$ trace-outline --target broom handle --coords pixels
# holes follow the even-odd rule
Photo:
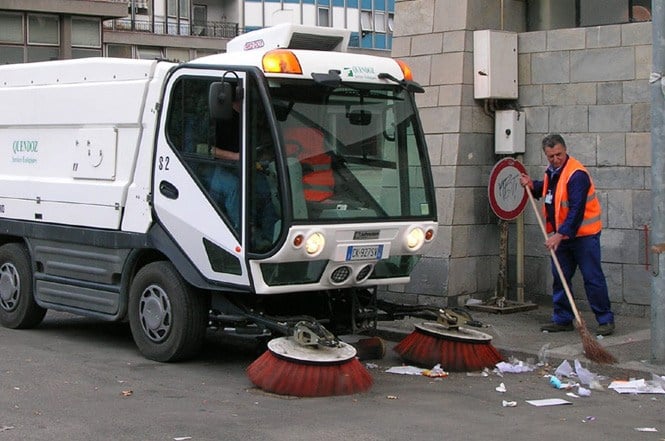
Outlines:
[[[582,323],[579,312],[574,301],[573,296],[564,275],[558,259],[554,250],[550,248],[550,253],[565,291],[567,297],[575,317],[578,323]],[[525,188],[532,206],[541,230],[546,241],[548,237],[544,223],[531,191],[530,187],[526,184]]]

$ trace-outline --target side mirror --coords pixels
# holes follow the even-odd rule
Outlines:
[[[210,117],[213,119],[228,120],[232,119],[233,115],[234,85],[228,82],[214,82],[210,85],[208,97],[209,101]]]

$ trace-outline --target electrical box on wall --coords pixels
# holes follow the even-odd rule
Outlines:
[[[474,99],[518,99],[518,68],[517,33],[504,31],[486,30],[474,31],[473,57],[474,61]]]
[[[526,131],[525,116],[524,112],[513,110],[501,110],[495,112],[495,154],[513,154],[525,152],[525,143]]]

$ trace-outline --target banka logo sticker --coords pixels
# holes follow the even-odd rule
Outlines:
[[[38,162],[36,156],[39,152],[39,142],[35,140],[15,140],[12,144],[12,162],[17,163],[25,163],[30,164]]]
[[[377,75],[373,66],[352,66],[343,68],[344,76],[348,78],[365,79],[376,79]]]

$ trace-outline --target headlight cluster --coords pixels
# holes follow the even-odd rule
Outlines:
[[[425,232],[421,227],[415,227],[410,230],[407,234],[405,238],[405,244],[409,251],[415,252],[421,248],[426,241],[428,242],[432,240],[434,236],[434,229],[429,229]]]
[[[294,238],[293,243],[294,247],[298,248],[304,244],[304,248],[306,252],[309,256],[316,256],[322,251],[325,246],[325,237],[322,233],[318,232],[314,232],[305,239],[304,235],[299,234]]]

